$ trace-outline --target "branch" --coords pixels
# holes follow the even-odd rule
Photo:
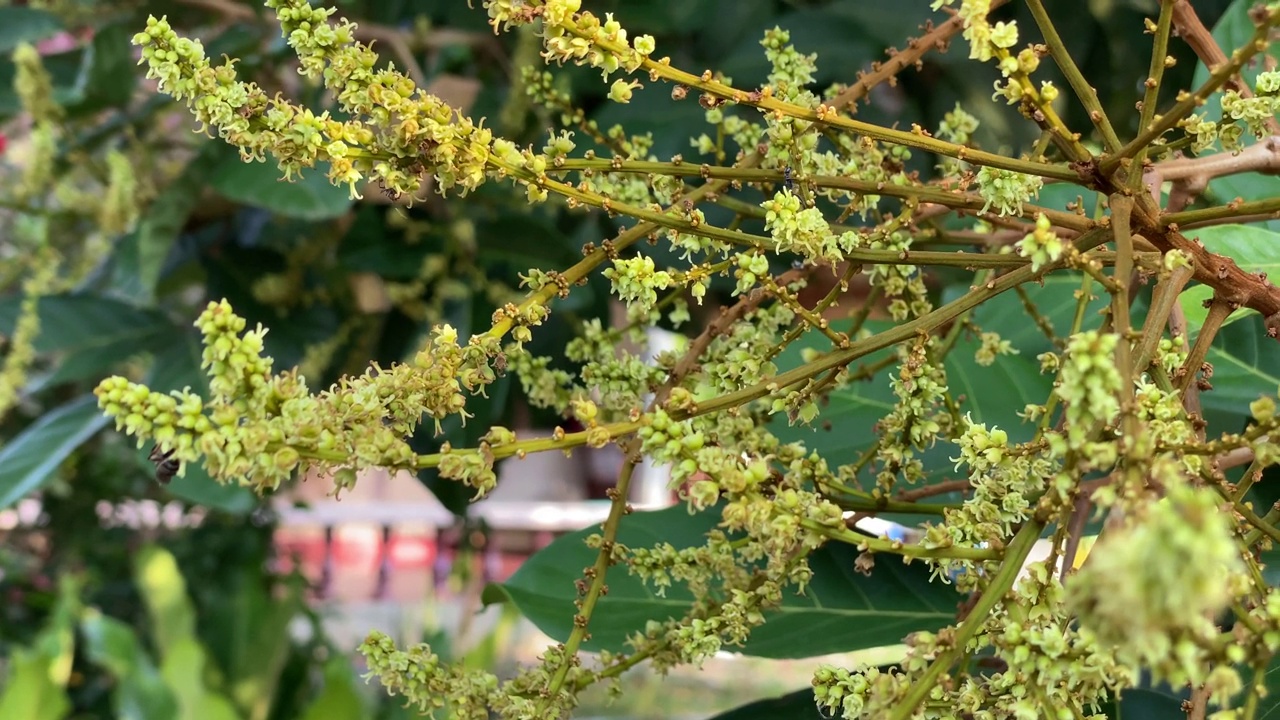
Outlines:
[[[1176,0],[1173,4],[1173,23],[1178,33],[1206,67],[1211,68],[1217,67],[1227,62],[1227,57],[1211,33],[1202,22],[1189,0]],[[1254,96],[1252,89],[1237,76],[1233,76],[1226,81],[1225,88],[1235,90],[1244,98],[1250,98]],[[1280,135],[1280,122],[1273,117],[1266,121],[1267,126],[1273,135]]]

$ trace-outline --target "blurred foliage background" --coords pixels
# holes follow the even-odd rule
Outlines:
[[[146,379],[152,389],[202,387],[199,338],[191,322],[209,299],[227,298],[239,314],[270,327],[266,346],[278,369],[299,366],[315,388],[374,363],[394,363],[416,348],[433,323],[449,322],[464,336],[488,328],[495,307],[520,296],[518,274],[531,267],[562,268],[580,258],[582,245],[614,235],[614,220],[548,203],[530,209],[522,191],[494,182],[462,200],[431,195],[408,207],[369,188],[357,203],[314,171],[297,184],[281,183],[272,164],[243,164],[234,151],[194,131],[189,115],[144,81],[129,39],[149,14],[166,15],[181,32],[202,38],[209,55],[237,57],[240,75],[321,109],[332,109],[323,92],[302,84],[272,16],[257,4],[232,0],[131,1],[0,2],[0,344],[7,401],[0,410],[0,510],[36,493],[44,505],[36,524],[5,530],[0,553],[0,657],[4,658],[0,717],[271,718],[367,717],[334,709],[358,703],[344,649],[333,649],[298,594],[296,579],[270,573],[272,518],[247,490],[215,486],[195,467],[167,486],[156,485],[146,453],[105,428],[89,390],[101,377],[118,371]],[[493,35],[482,9],[451,1],[337,0],[338,13],[357,20],[385,59],[515,141],[540,146],[568,108],[538,107],[524,92],[528,82],[551,83],[601,132],[621,124],[624,138],[651,135],[653,156],[694,155],[689,141],[707,128],[697,102],[675,103],[664,86],[645,87],[628,106],[606,101],[607,86],[589,69],[542,68],[532,34]],[[782,25],[800,50],[818,54],[818,86],[845,83],[915,35],[932,14],[926,1],[888,3],[877,0],[609,0],[589,3],[594,13],[612,12],[633,34],[650,33],[676,66],[722,71],[742,87],[758,85],[768,68],[759,41],[766,29]],[[986,149],[1015,153],[1035,141],[1034,127],[989,100],[996,71],[969,61],[958,47],[876,89],[858,117],[887,125],[934,127],[959,102],[983,121],[976,141]],[[1092,0],[1049,4],[1060,32],[1112,117],[1132,121],[1150,49],[1134,40],[1155,0]],[[474,444],[491,423],[508,423],[521,401],[519,384],[507,377],[490,389],[490,402],[471,406],[475,420],[414,439],[419,452]],[[559,304],[532,344],[534,354],[557,356],[578,323],[608,316],[607,284],[598,277]],[[99,523],[100,502],[173,501],[205,512],[199,527],[142,530]],[[11,54],[24,42],[39,48],[58,110],[34,118],[14,85],[20,74]],[[1168,88],[1188,86],[1197,65],[1186,45],[1174,42]],[[462,513],[468,493],[424,472],[420,479],[451,509]],[[1228,0],[1204,0],[1195,8],[1210,27],[1228,10]],[[1035,27],[1024,8],[1012,2],[994,13]],[[1067,106],[1067,124],[1088,127],[1079,107]],[[198,715],[174,714],[194,701],[215,709]],[[935,161],[919,154],[911,161],[927,177]],[[303,642],[286,631],[297,622],[312,628]],[[1275,190],[1231,187],[1224,197]],[[579,128],[579,150],[591,147],[590,133]],[[534,411],[532,423],[556,424]]]

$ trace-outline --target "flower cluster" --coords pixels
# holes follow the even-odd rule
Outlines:
[[[638,312],[648,312],[657,301],[657,291],[666,289],[674,283],[672,275],[664,270],[658,270],[651,256],[641,255],[628,259],[614,259],[612,268],[605,269],[604,274],[612,283],[613,290],[629,307],[634,306]]]
[[[1022,213],[1023,204],[1037,196],[1043,184],[1042,178],[997,168],[983,167],[977,172],[978,194],[984,200],[983,213],[994,207],[1001,216]]]
[[[1054,392],[1065,402],[1065,429],[1067,446],[1074,449],[1082,449],[1098,423],[1112,423],[1120,412],[1119,394],[1122,389],[1122,378],[1115,362],[1115,348],[1120,339],[1116,334],[1087,331],[1070,337],[1060,373],[1060,380]]]
[[[892,487],[899,475],[907,482],[916,482],[924,477],[924,467],[917,453],[930,447],[952,424],[946,409],[947,378],[942,363],[931,362],[929,356],[931,341],[921,340],[900,351],[902,361],[898,373],[891,378],[890,384],[898,400],[894,407],[876,426],[882,437],[877,456],[881,466],[877,479],[878,486],[886,490]]]
[[[465,192],[483,183],[491,152],[492,133],[456,112],[442,101],[417,89],[411,80],[392,69],[374,70],[376,57],[370,48],[354,40],[354,24],[328,22],[333,9],[314,7],[302,0],[274,0],[267,4],[278,13],[284,36],[300,57],[304,74],[324,81],[353,119],[338,121],[325,113],[318,115],[278,97],[270,99],[258,85],[239,81],[231,60],[215,68],[210,64],[199,41],[179,37],[164,18],[149,18],[146,31],[134,36],[134,43],[142,47],[149,77],[159,78],[161,90],[188,103],[200,123],[215,127],[222,138],[239,149],[246,160],[263,160],[267,154],[274,156],[286,178],[324,161],[330,165],[329,179],[336,184],[347,184],[355,196],[363,179],[379,179],[390,192],[413,195],[420,189],[422,171],[433,172],[442,191],[458,186]]]
[[[1212,148],[1218,142],[1224,151],[1239,151],[1243,146],[1243,136],[1246,131],[1257,139],[1261,139],[1271,132],[1266,124],[1280,112],[1280,71],[1269,70],[1259,73],[1255,81],[1255,96],[1246,98],[1237,90],[1228,90],[1222,94],[1220,101],[1223,121],[1217,122],[1209,121],[1206,115],[1194,114],[1180,122],[1180,126],[1192,139],[1191,147],[1194,152],[1201,153]]]
[[[1104,534],[1067,588],[1068,605],[1078,614],[1082,631],[1103,645],[1113,647],[1117,660],[1136,671],[1140,668],[1150,669],[1159,681],[1200,684],[1205,681],[1205,658],[1215,653],[1217,634],[1212,618],[1232,601],[1243,579],[1244,565],[1220,497],[1213,490],[1181,484],[1170,487],[1166,499],[1144,505],[1145,515],[1132,519],[1121,531]]]
[[[105,379],[95,391],[101,408],[141,444],[149,439],[183,463],[201,460],[213,478],[250,485],[261,491],[273,489],[304,465],[344,470],[342,478],[350,478],[354,469],[369,467],[416,469],[417,457],[405,439],[426,415],[434,420],[438,432],[441,418],[465,414],[466,392],[478,392],[496,377],[487,360],[497,349],[481,340],[463,348],[458,346],[456,333],[447,326],[438,327],[430,343],[408,364],[372,369],[360,378],[344,378],[337,386],[316,396],[309,393],[304,379],[292,371],[272,375],[272,360],[263,355],[265,330],[260,327],[245,333],[246,324],[225,301],[211,302],[196,323],[204,337],[203,365],[209,374],[209,396],[207,400],[188,389],[162,394],[118,376]]]
[[[1021,256],[1030,258],[1032,262],[1032,269],[1037,271],[1046,266],[1058,261],[1068,245],[1053,231],[1048,218],[1042,213],[1038,213],[1034,230],[1016,243],[1015,247]]]

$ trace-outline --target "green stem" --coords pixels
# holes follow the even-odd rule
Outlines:
[[[992,611],[1014,584],[1025,560],[1040,535],[1044,523],[1029,520],[1018,532],[1007,547],[999,570],[984,590],[964,621],[955,631],[951,640],[951,646],[940,654],[923,674],[912,683],[907,694],[889,715],[889,720],[908,720],[933,689],[944,674],[964,652],[967,645],[978,633]]]
[[[1125,161],[1134,157],[1160,135],[1174,127],[1196,109],[1205,103],[1209,97],[1240,71],[1253,57],[1268,47],[1271,28],[1280,21],[1280,5],[1276,5],[1266,12],[1248,42],[1233,52],[1229,61],[1212,72],[1210,78],[1196,91],[1185,96],[1166,113],[1158,118],[1118,151],[1110,154],[1100,162],[1099,169],[1103,174],[1110,175]]]
[[[623,448],[627,454],[611,496],[612,500],[609,514],[602,528],[602,539],[596,559],[588,576],[590,583],[581,601],[578,612],[573,619],[573,628],[560,651],[560,659],[544,691],[536,713],[536,717],[546,717],[550,706],[561,692],[570,669],[576,664],[578,651],[588,632],[588,627],[598,601],[604,593],[605,581],[608,570],[614,563],[613,556],[621,519],[627,512],[630,483],[636,463],[631,454],[636,448]]]

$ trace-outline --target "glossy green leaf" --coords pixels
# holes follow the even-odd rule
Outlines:
[[[812,425],[790,425],[785,413],[777,414],[768,428],[784,442],[802,441],[811,449],[819,452],[833,466],[853,462],[863,450],[874,444],[877,434],[874,426],[893,407],[896,400],[888,381],[893,365],[882,369],[872,378],[857,381],[830,394],[829,401],[821,406],[821,413]],[[806,347],[826,352],[831,346],[830,341],[818,331],[809,330],[774,360],[780,373],[803,365],[802,354]],[[896,351],[887,347],[862,358],[849,367],[855,373],[861,368],[873,366]],[[889,322],[868,322],[865,327],[873,333],[892,327]],[[850,326],[837,324],[835,330],[845,330]]]
[[[1257,226],[1231,224],[1198,229],[1188,234],[1199,239],[1210,252],[1230,258],[1242,269],[1251,273],[1265,273],[1272,277],[1280,277],[1280,233]],[[1193,334],[1202,326],[1207,314],[1206,302],[1212,299],[1214,293],[1212,288],[1206,285],[1198,284],[1188,288],[1178,298]],[[1239,309],[1228,316],[1224,324],[1234,322],[1257,313],[1247,309]]]
[[[331,185],[325,174],[325,169],[317,167],[305,171],[302,177],[289,181],[283,180],[281,171],[272,163],[244,162],[235,154],[223,159],[208,178],[211,186],[223,196],[246,205],[263,208],[282,216],[312,221],[330,219],[341,216],[347,212],[352,203],[348,188]]]
[[[90,608],[81,619],[80,627],[90,661],[102,667],[116,679],[116,685],[113,691],[113,703],[117,720],[173,720],[177,715],[177,701],[164,681],[150,657],[145,653],[137,636],[128,624]]]
[[[97,406],[97,399],[91,395],[85,395],[51,410],[27,427],[0,449],[0,509],[10,506],[26,495],[38,489],[51,478],[61,463],[108,422]]]
[[[1029,314],[1016,292],[1006,292],[985,302],[974,311],[973,320],[985,331],[996,332],[1024,356],[1033,359],[1042,352],[1058,350]],[[1056,273],[1044,279],[1042,283],[1022,285],[1023,289],[1039,315],[1049,323],[1055,335],[1063,338],[1070,332],[1079,301],[1077,295],[1082,287],[1081,275],[1074,273]],[[1107,307],[1109,298],[1096,283],[1091,283],[1091,295],[1083,317],[1082,330],[1098,328],[1101,324],[1101,311]],[[960,288],[948,292],[958,293],[968,289]],[[954,299],[949,294],[944,300]]]
[[[20,43],[34,43],[52,36],[62,30],[62,24],[54,15],[44,10],[18,5],[7,5],[0,8],[0,55],[9,56]]]
[[[1020,442],[1030,439],[1035,430],[1034,424],[1027,423],[1017,415],[1029,404],[1043,404],[1052,392],[1054,376],[1041,374],[1038,360],[1028,353],[997,356],[990,366],[979,365],[974,355],[981,346],[980,339],[966,333],[958,341],[946,358],[945,365],[949,390],[959,406],[960,412],[969,415],[973,421],[1004,429],[1012,441]]]
[[[829,544],[809,558],[814,577],[804,596],[786,593],[782,607],[767,614],[767,622],[756,630],[741,652],[750,655],[774,658],[805,657],[899,643],[909,632],[937,629],[954,620],[956,594],[946,585],[929,583],[929,570],[919,563],[907,565],[894,558],[881,558],[868,578],[853,570],[858,551],[847,545]],[[562,642],[571,632],[577,594],[574,581],[594,562],[596,552],[585,545],[585,538],[599,530],[595,526],[560,538],[524,563],[508,582],[486,588],[485,603],[510,600],[543,632]],[[627,637],[644,629],[646,622],[684,617],[693,597],[679,582],[668,588],[663,598],[620,566],[609,571],[609,593],[601,599],[592,618],[586,649],[623,651]],[[699,544],[720,519],[715,511],[690,515],[684,506],[659,511],[634,513],[622,518],[618,541],[629,547],[651,547],[666,541],[678,549]]]
[[[195,610],[187,593],[186,583],[172,554],[157,545],[147,545],[140,549],[136,555],[134,567],[135,580],[151,620],[152,638],[160,658],[167,661],[171,650],[180,643],[195,637]]]

